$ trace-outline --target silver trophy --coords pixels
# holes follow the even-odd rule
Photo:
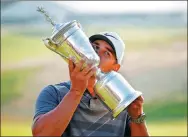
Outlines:
[[[52,36],[49,38],[43,39],[43,41],[46,47],[63,57],[63,59],[67,62],[70,57],[74,57],[74,61],[76,62],[82,59],[86,60],[85,61],[85,64],[92,64],[94,68],[95,67],[99,66],[100,61],[99,57],[93,49],[88,37],[86,35],[81,28],[81,24],[74,20],[73,21],[61,24],[57,24],[51,20],[51,19],[46,11],[42,8],[38,8],[37,12],[38,11],[44,14],[47,20],[48,21],[53,25],[53,29]],[[112,112],[112,117],[115,118],[124,110],[126,109],[128,105],[132,103],[135,99],[139,97],[142,93],[138,91],[134,90],[134,88],[124,79],[122,75],[114,71],[112,71],[108,73],[103,73],[98,67],[96,74],[97,78],[97,81],[94,87],[94,90],[98,98],[104,105],[106,107]]]

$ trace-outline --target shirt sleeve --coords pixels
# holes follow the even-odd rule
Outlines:
[[[33,120],[34,119],[38,116],[42,114],[44,114],[54,109],[58,104],[58,96],[57,92],[53,86],[49,85],[50,86],[45,87],[40,93],[36,101],[35,108],[34,116]]]
[[[127,115],[126,124],[125,130],[125,134],[124,137],[130,137],[131,135],[130,124],[131,120],[129,115]]]

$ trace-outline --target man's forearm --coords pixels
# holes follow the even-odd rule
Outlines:
[[[77,95],[75,91],[70,90],[65,96],[56,108],[45,114],[40,117],[39,118],[34,124],[33,129],[33,135],[36,136],[61,136],[61,135],[64,131],[68,125],[78,105],[79,104],[82,97],[83,93],[78,94]]]
[[[145,122],[143,123],[138,124],[136,123],[131,122],[130,124],[131,132],[131,136],[149,136],[149,134],[147,130],[146,123]]]

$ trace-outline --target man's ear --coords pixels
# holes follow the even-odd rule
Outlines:
[[[114,64],[113,69],[113,70],[117,72],[119,70],[120,66],[120,64]]]

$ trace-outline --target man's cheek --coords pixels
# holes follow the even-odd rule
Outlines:
[[[100,59],[100,63],[99,63],[98,67],[102,69],[102,68],[104,64],[102,59]]]

